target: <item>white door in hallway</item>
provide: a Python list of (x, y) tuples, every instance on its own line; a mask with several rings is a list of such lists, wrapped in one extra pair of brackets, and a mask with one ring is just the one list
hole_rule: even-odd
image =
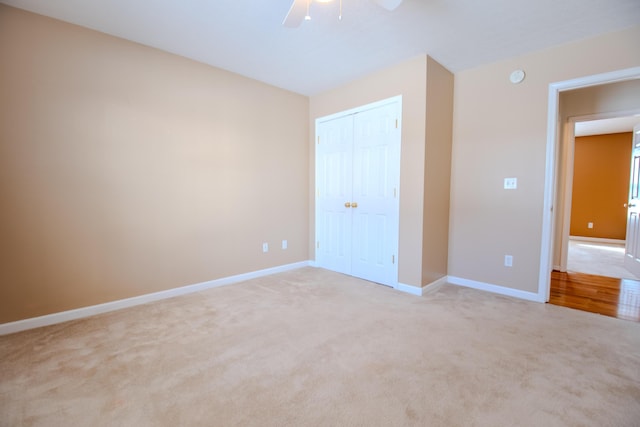
[(637, 276), (640, 276), (640, 125), (634, 127), (633, 138), (633, 143), (630, 176), (630, 182), (627, 221), (627, 227), (625, 251), (624, 267)]
[(399, 211), (400, 135), (400, 99), (385, 102), (365, 107), (357, 111), (317, 122), (316, 167), (316, 259), (318, 266), (352, 275), (386, 285), (393, 286), (397, 285), (397, 266)]

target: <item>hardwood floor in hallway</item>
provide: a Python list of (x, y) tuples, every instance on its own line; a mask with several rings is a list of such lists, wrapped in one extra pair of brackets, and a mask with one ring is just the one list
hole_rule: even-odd
[(549, 304), (557, 305), (600, 314), (630, 321), (640, 322), (640, 281), (607, 277), (581, 273), (553, 271), (551, 275), (551, 287)]

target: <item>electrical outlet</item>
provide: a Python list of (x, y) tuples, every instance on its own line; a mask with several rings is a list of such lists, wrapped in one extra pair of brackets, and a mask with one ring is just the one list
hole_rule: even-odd
[(263, 253), (267, 253), (269, 251), (269, 247), (268, 243), (263, 243), (262, 247)]
[(589, 229), (593, 229), (594, 227), (594, 226), (593, 222), (588, 222), (587, 226)]
[(504, 260), (504, 265), (507, 267), (512, 267), (513, 263), (513, 256), (511, 255), (505, 255)]
[(282, 248), (283, 250), (288, 248), (288, 244), (287, 240), (282, 240)]

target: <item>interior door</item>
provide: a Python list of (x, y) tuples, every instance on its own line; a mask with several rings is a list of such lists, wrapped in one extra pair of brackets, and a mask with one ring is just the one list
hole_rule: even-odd
[(633, 143), (631, 164), (630, 177), (629, 199), (627, 217), (627, 228), (624, 267), (635, 275), (640, 276), (640, 124), (634, 127), (633, 138)]
[(395, 286), (397, 282), (397, 265), (399, 208), (400, 134), (400, 100), (378, 104), (324, 120), (316, 122), (316, 192), (316, 263), (320, 267), (352, 275), (389, 286)]
[(352, 226), (350, 204), (352, 197), (353, 151), (353, 116), (346, 116), (317, 124), (316, 147), (316, 183), (317, 187), (316, 202), (316, 261), (319, 266), (335, 271), (347, 274), (351, 274), (351, 242)]
[(398, 200), (400, 153), (400, 133), (396, 103), (358, 113), (354, 117), (354, 155), (352, 212), (353, 226), (352, 251), (352, 275), (372, 281), (392, 286), (397, 282), (397, 256), (399, 207)]

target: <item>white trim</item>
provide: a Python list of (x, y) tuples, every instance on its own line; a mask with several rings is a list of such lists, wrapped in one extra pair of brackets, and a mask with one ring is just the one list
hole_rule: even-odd
[(597, 243), (610, 244), (622, 244), (622, 245), (626, 244), (626, 240), (622, 239), (599, 238), (595, 237), (573, 236), (569, 236), (569, 240), (589, 242)]
[(530, 301), (543, 303), (547, 301), (541, 297), (538, 293), (529, 292), (487, 283), (452, 276), (448, 276), (448, 283), (455, 285), (467, 287), (480, 290), (498, 294), (513, 297)]
[(442, 286), (448, 283), (448, 276), (445, 276), (432, 282), (426, 285), (422, 288), (422, 294), (423, 296), (437, 292)]
[(309, 266), (310, 261), (304, 261), (261, 270), (213, 280), (196, 284), (185, 286), (125, 299), (105, 303), (22, 320), (0, 324), (0, 336), (22, 331), (88, 317), (95, 315), (165, 299), (227, 285), (265, 276)]
[(538, 297), (548, 301), (550, 290), (550, 281), (553, 247), (553, 241), (555, 225), (553, 206), (557, 185), (555, 168), (557, 155), (559, 95), (559, 90), (553, 84), (549, 86), (548, 101), (547, 136), (545, 167), (545, 176), (541, 244), (540, 266), (538, 282)]
[(423, 294), (423, 288), (418, 287), (410, 285), (403, 284), (401, 283), (397, 283), (397, 284), (394, 288), (399, 291), (407, 293), (418, 296), (422, 296)]
[(422, 287), (415, 286), (399, 283), (393, 288), (396, 290), (418, 296), (422, 296), (430, 294), (437, 292), (440, 288), (448, 282), (448, 276), (445, 276)]
[(569, 120), (572, 120), (576, 123), (588, 121), (600, 120), (605, 119), (611, 119), (630, 116), (635, 116), (640, 113), (640, 109), (636, 108), (632, 109), (616, 111), (597, 113), (575, 116), (568, 117)]
[(604, 84), (640, 78), (640, 67), (626, 69), (549, 84), (548, 101), (547, 136), (544, 194), (541, 241), (540, 264), (537, 299), (545, 302), (549, 300), (550, 288), (550, 275), (551, 271), (555, 223), (553, 210), (554, 198), (556, 194), (557, 182), (556, 184), (557, 151), (559, 147), (558, 128), (558, 118), (560, 92)]

